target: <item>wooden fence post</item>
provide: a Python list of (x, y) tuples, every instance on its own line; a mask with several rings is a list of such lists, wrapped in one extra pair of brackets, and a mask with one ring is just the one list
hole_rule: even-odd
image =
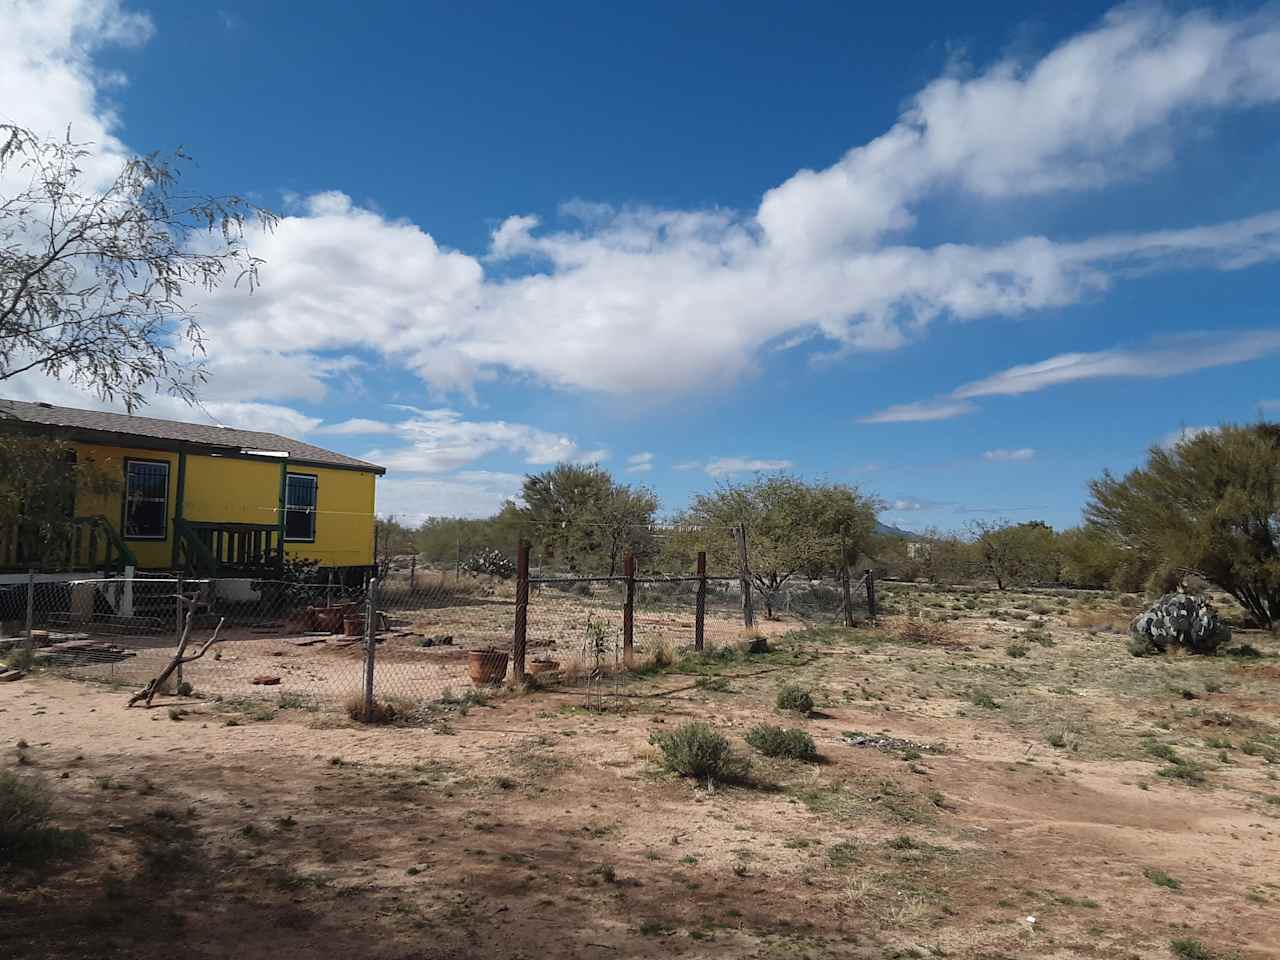
[(372, 723), (374, 719), (376, 640), (377, 595), (379, 580), (375, 577), (370, 579), (367, 588), (364, 630), (365, 652), (364, 697), (364, 718), (366, 723)]
[[(184, 612), (183, 577), (180, 572), (176, 579), (175, 622), (175, 645), (180, 648), (184, 634)], [(175, 694), (184, 682), (182, 664), (179, 662), (173, 674)], [(194, 604), (192, 608), (192, 615), (195, 609)]]
[(410, 592), (416, 591), (416, 554), (411, 558), (410, 577)]
[(635, 578), (636, 568), (635, 557), (631, 550), (625, 550), (624, 557), (625, 597), (623, 612), (623, 658), (624, 666), (629, 669), (633, 666)]
[(700, 651), (704, 650), (705, 630), (705, 616), (707, 585), (706, 562), (706, 551), (699, 551), (697, 555), (697, 570), (698, 582), (695, 609), (695, 650)]
[(528, 541), (522, 539), (518, 542), (517, 553), (517, 570), (516, 603), (512, 650), (514, 683), (524, 683), (527, 639), (527, 620), (529, 597), (529, 558), (530, 546)]
[(28, 651), (34, 650), (34, 596), (35, 574), (34, 570), (29, 570), (28, 575), (25, 622)]
[(846, 563), (841, 569), (841, 579), (843, 596), (844, 624), (846, 628), (854, 627), (853, 606), (850, 569)]
[(868, 568), (865, 573), (865, 579), (869, 614), (870, 620), (875, 620), (877, 613), (877, 605), (875, 592), (874, 575), (873, 570)]
[(747, 533), (745, 524), (740, 524), (736, 530), (739, 553), (739, 569), (741, 585), (743, 618), (745, 627), (750, 628), (754, 626), (754, 616), (751, 587), (749, 576)]

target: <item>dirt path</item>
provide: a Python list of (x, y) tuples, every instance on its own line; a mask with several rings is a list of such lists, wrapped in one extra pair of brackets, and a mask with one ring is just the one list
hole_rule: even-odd
[[(1263, 751), (1280, 728), (1265, 674), (1249, 675), (1213, 698), (1212, 714), (1231, 714), (1233, 727), (1203, 726), (1209, 708), (1171, 693), (1134, 694), (1205, 666), (1098, 659), (1097, 670), (1074, 681), (1096, 692), (1067, 711), (1047, 689), (1088, 658), (1095, 640), (1063, 628), (1057, 647), (1013, 668), (999, 645), (967, 652), (903, 647), (867, 636), (800, 643), (775, 661), (732, 662), (712, 672), (723, 689), (695, 687), (696, 675), (659, 675), (603, 714), (584, 712), (580, 693), (544, 693), (496, 701), (428, 727), (362, 729), (330, 713), (295, 710), (247, 714), (199, 701), (126, 711), (122, 692), (45, 677), (0, 687), (0, 768), (45, 778), (58, 798), (60, 824), (89, 832), (93, 853), (45, 873), (0, 873), (0, 943), (5, 957), (309, 957), (358, 953), (371, 958), (522, 957), (1169, 957), (1171, 939), (1198, 938), (1219, 957), (1280, 957), (1280, 791)], [(756, 758), (753, 786), (705, 790), (658, 771), (648, 736), (694, 717), (736, 736), (760, 721), (805, 725), (826, 761), (815, 765)], [(1188, 757), (1215, 756), (1202, 742), (1221, 735), (1233, 743), (1199, 786), (1156, 775), (1158, 763), (1143, 752), (1154, 731)], [(783, 678), (813, 687), (820, 711), (807, 721), (781, 718), (771, 704)], [(884, 732), (945, 753), (851, 748), (841, 737), (850, 730)], [(1043, 733), (1070, 713), (1077, 742), (1073, 750), (1046, 744)], [(966, 702), (976, 680), (992, 691), (998, 710)]]

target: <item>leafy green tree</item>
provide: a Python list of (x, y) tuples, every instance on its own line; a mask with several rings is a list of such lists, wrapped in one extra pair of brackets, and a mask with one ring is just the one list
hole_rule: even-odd
[(738, 569), (738, 553), (730, 528), (744, 524), (747, 530), (749, 578), (765, 604), (766, 617), (772, 617), (775, 601), (786, 584), (798, 575), (819, 576), (853, 564), (871, 540), (879, 502), (859, 492), (856, 488), (832, 483), (809, 483), (787, 475), (762, 475), (747, 483), (722, 482), (713, 492), (698, 495), (678, 521), (670, 546), (687, 568), (689, 555), (700, 549), (707, 550), (709, 561), (720, 569)]
[(608, 471), (595, 464), (587, 465), (561, 463), (544, 472), (527, 476), (522, 487), (523, 508), (518, 510), (519, 517), (528, 523), (530, 539), (536, 544), (544, 561), (559, 562), (573, 572), (608, 565), (609, 576), (616, 574), (623, 552), (630, 549), (643, 559), (655, 552), (652, 530), (659, 501), (652, 491), (615, 482)]
[(1118, 479), (1108, 472), (1090, 484), (1091, 499), (1085, 510), (1086, 524), (1122, 552), (1150, 559), (1159, 579), (1169, 571), (1198, 574), (1233, 595), (1256, 622), (1271, 628), (1280, 618), (1280, 424), (1264, 422), (1242, 426), (1229, 425), (1183, 440), (1170, 449), (1151, 447), (1146, 464)]
[(1130, 591), (1140, 589), (1151, 573), (1149, 558), (1121, 547), (1097, 529), (1086, 525), (1062, 531), (1057, 538), (1057, 551), (1061, 561), (1062, 579), (1076, 586), (1094, 588), (1107, 588)]
[(1033, 521), (1016, 524), (979, 521), (970, 526), (979, 560), (986, 574), (995, 580), (998, 589), (1003, 590), (1012, 585), (1021, 585), (1058, 579), (1058, 561), (1054, 532), (1049, 525), (1041, 521)]

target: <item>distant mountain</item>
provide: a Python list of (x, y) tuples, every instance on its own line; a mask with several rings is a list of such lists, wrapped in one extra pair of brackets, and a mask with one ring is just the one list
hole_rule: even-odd
[(874, 532), (879, 535), (913, 540), (918, 538), (918, 534), (877, 521)]

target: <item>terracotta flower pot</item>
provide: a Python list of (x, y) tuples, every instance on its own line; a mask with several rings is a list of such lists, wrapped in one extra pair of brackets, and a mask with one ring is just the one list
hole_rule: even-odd
[(338, 633), (342, 631), (345, 611), (343, 607), (316, 608), (315, 615), (316, 629), (333, 633)]
[(348, 614), (344, 618), (344, 634), (348, 637), (364, 637), (365, 616)]
[(559, 670), (560, 666), (559, 661), (550, 659), (531, 659), (527, 665), (527, 672), (531, 674), (538, 674), (552, 672)]
[(509, 656), (506, 652), (495, 650), (480, 650), (468, 652), (468, 671), (472, 682), (478, 686), (497, 685), (505, 679)]

